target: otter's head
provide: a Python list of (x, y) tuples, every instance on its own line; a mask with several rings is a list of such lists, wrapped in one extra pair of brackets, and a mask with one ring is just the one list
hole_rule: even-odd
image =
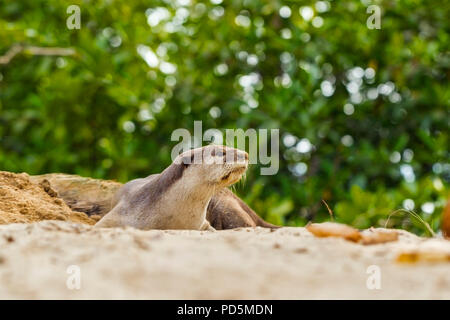
[(204, 147), (190, 150), (183, 153), (177, 157), (172, 165), (178, 166), (178, 169), (182, 171), (182, 177), (195, 183), (200, 183), (208, 186), (213, 187), (217, 190), (217, 187), (226, 187), (239, 181), (246, 170), (248, 165), (248, 154), (244, 151), (224, 146), (214, 145), (210, 145)]

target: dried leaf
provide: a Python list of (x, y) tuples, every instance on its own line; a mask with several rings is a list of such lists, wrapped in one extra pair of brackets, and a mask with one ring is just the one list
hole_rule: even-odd
[(399, 240), (398, 239), (398, 232), (394, 231), (384, 231), (372, 229), (369, 229), (361, 234), (362, 236), (361, 243), (365, 245), (377, 244), (382, 243), (390, 242)]
[(427, 252), (421, 251), (413, 251), (409, 252), (403, 252), (398, 255), (395, 262), (402, 263), (413, 263), (426, 262), (431, 263), (450, 262), (450, 254), (446, 252), (432, 251)]
[(361, 233), (356, 229), (351, 227), (344, 224), (335, 223), (331, 222), (320, 223), (320, 224), (315, 223), (307, 226), (306, 229), (318, 237), (338, 237), (343, 238), (350, 241), (357, 242), (362, 239)]

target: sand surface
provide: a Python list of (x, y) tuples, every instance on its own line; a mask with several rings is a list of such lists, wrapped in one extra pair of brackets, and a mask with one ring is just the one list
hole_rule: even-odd
[[(401, 230), (398, 241), (381, 244), (365, 245), (338, 238), (318, 238), (304, 228), (283, 228), (273, 231), (261, 228), (245, 228), (213, 232), (160, 230), (143, 231), (130, 228), (100, 229), (90, 226), (95, 223), (94, 214), (107, 212), (111, 194), (119, 187), (120, 183), (68, 175), (54, 174), (31, 177), (25, 173), (17, 174), (0, 171), (0, 299), (316, 299), (320, 298), (335, 299), (450, 299), (450, 240), (420, 238)], [(324, 225), (310, 225), (311, 232), (335, 230), (360, 237), (359, 232), (345, 226)], [(380, 289), (375, 289), (371, 286), (374, 275), (374, 268), (379, 277)], [(82, 211), (86, 209), (92, 214), (90, 218)]]
[(2, 171), (0, 171), (0, 224), (17, 223), (26, 223), (47, 220), (56, 220), (77, 222), (93, 225), (95, 221), (82, 212), (72, 211), (68, 206), (58, 195), (56, 191), (52, 189), (48, 181), (44, 180), (39, 183), (34, 183), (30, 180), (30, 176), (25, 173), (18, 174)]
[[(274, 231), (262, 228), (229, 230), (213, 232), (203, 231), (143, 231), (130, 228), (122, 229), (97, 229), (87, 225), (63, 221), (44, 221), (30, 224), (0, 225), (0, 299), (24, 298), (29, 299), (107, 299), (118, 298), (133, 299), (316, 299), (320, 298), (341, 299), (450, 299), (450, 262), (401, 264), (395, 261), (397, 254), (410, 250), (432, 250), (450, 252), (450, 242), (437, 239), (423, 239), (401, 230), (399, 241), (366, 246), (337, 238), (316, 238), (304, 228), (284, 228)], [(379, 267), (381, 279), (381, 288), (370, 290), (366, 284), (368, 277), (367, 268), (372, 265)], [(74, 277), (79, 269), (80, 289), (73, 289)]]

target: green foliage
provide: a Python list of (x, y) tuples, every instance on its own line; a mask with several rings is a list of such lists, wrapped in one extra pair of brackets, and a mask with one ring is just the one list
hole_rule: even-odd
[(398, 188), (390, 190), (379, 189), (375, 192), (368, 192), (363, 190), (357, 185), (351, 186), (349, 199), (338, 203), (335, 208), (336, 217), (342, 222), (353, 225), (358, 228), (367, 228), (371, 226), (401, 227), (418, 233), (422, 233), (426, 232), (426, 226), (420, 221), (404, 210), (396, 212), (398, 208), (402, 207), (403, 203), (413, 199), (418, 212), (421, 212), (421, 218), (436, 230), (439, 227), (441, 210), (431, 210), (432, 206), (442, 208), (445, 206), (445, 199), (448, 194), (440, 183), (438, 179), (433, 180), (429, 178), (425, 178), (416, 183), (403, 183)]
[[(249, 171), (246, 183), (237, 190), (253, 208), (272, 222), (296, 225), (330, 218), (321, 198), (335, 211), (337, 221), (350, 223), (358, 227), (383, 226), (389, 214), (403, 206), (405, 199), (413, 200), (417, 212), (437, 230), (439, 215), (448, 192), (450, 173), (448, 146), (450, 91), (448, 87), (450, 30), (448, 6), (437, 6), (425, 0), (383, 0), (376, 2), (382, 9), (381, 30), (366, 27), (368, 1), (272, 1), (240, 0), (220, 1), (40, 0), (26, 1), (4, 0), (0, 8), (0, 56), (15, 44), (45, 47), (71, 47), (77, 52), (72, 56), (38, 56), (25, 51), (0, 68), (0, 169), (35, 174), (47, 172), (64, 172), (123, 181), (161, 171), (170, 163), (171, 133), (175, 128), (188, 128), (192, 133), (194, 120), (203, 120), (203, 128), (279, 128), (282, 135), (280, 170), (276, 176), (260, 176), (258, 164)], [(81, 7), (81, 30), (66, 29), (67, 7), (73, 3)], [(389, 225), (420, 232), (425, 231), (413, 218), (395, 214)], [(314, 9), (314, 17), (307, 22), (298, 9), (305, 6)], [(283, 19), (278, 12), (283, 5), (291, 7), (291, 16)], [(433, 203), (434, 211), (426, 215), (421, 208), (424, 203)], [(161, 22), (152, 15), (156, 8), (162, 8)], [(138, 52), (152, 52), (147, 64)], [(249, 85), (242, 76), (253, 75), (256, 82)]]

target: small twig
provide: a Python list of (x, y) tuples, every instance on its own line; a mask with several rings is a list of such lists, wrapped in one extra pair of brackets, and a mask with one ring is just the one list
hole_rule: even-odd
[(26, 54), (32, 55), (51, 56), (68, 56), (75, 55), (76, 51), (72, 48), (50, 47), (25, 46), (19, 44), (15, 44), (2, 56), (0, 56), (0, 65), (2, 64), (4, 65), (9, 64), (14, 57), (22, 52)]
[(73, 55), (77, 52), (75, 50), (71, 48), (49, 47), (42, 47), (28, 46), (24, 48), (24, 53), (35, 55), (56, 56), (68, 56)]
[(23, 46), (16, 44), (15, 44), (2, 56), (0, 56), (0, 64), (7, 64), (18, 54), (23, 50)]
[(323, 198), (322, 201), (325, 205), (330, 215), (332, 221), (334, 221), (334, 216), (333, 212), (330, 208), (327, 203)]

